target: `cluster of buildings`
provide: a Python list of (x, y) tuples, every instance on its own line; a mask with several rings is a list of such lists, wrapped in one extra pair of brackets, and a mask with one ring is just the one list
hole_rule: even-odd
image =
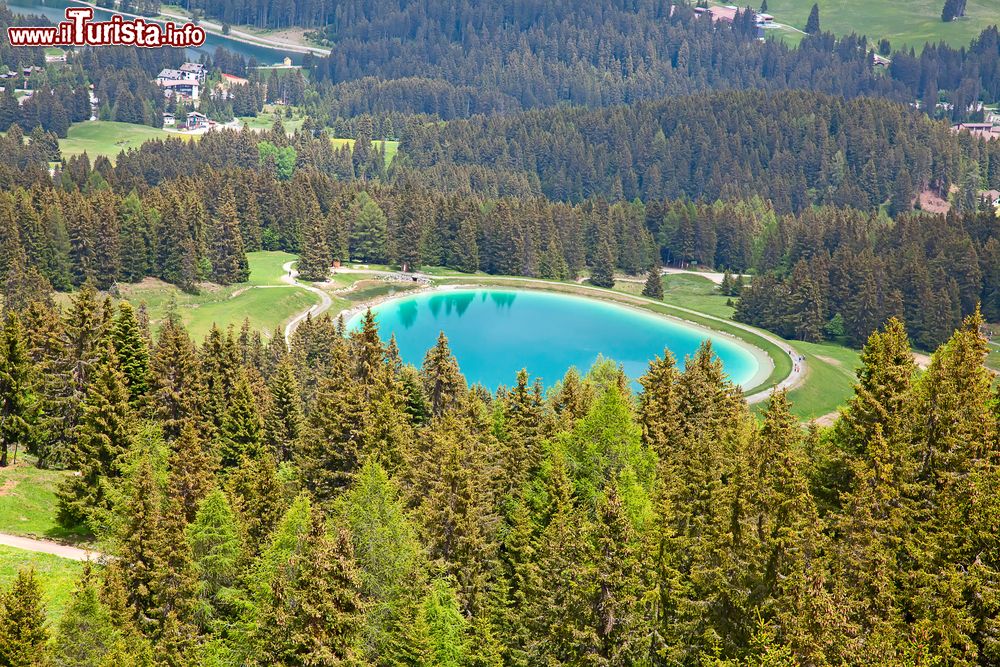
[(204, 64), (198, 63), (186, 62), (177, 69), (163, 69), (156, 78), (156, 82), (163, 90), (167, 98), (176, 97), (181, 100), (190, 101), (197, 101), (200, 96), (200, 89), (204, 84), (207, 74), (207, 70)]
[(960, 123), (952, 126), (952, 131), (956, 133), (963, 131), (967, 131), (974, 136), (988, 140), (1000, 139), (1000, 116), (993, 116), (992, 119), (988, 119), (984, 122), (968, 123)]
[(196, 130), (209, 129), (216, 124), (215, 121), (210, 120), (203, 114), (196, 111), (191, 111), (184, 116), (179, 118), (170, 112), (163, 113), (163, 123), (164, 127), (172, 127), (185, 130)]
[(734, 5), (720, 6), (698, 7), (694, 9), (695, 13), (704, 16), (709, 16), (713, 22), (722, 22), (732, 24), (735, 20), (737, 12), (742, 11), (749, 11), (754, 13), (754, 22), (757, 28), (757, 35), (758, 39), (764, 39), (764, 29), (773, 25), (774, 17), (769, 14), (755, 11), (749, 7), (742, 9)]

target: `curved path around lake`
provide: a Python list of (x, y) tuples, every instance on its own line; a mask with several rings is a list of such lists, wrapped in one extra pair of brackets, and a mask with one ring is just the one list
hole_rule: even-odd
[(332, 299), (325, 291), (297, 280), (299, 272), (293, 268), (295, 261), (289, 261), (282, 266), (283, 272), (281, 279), (286, 284), (299, 287), (319, 296), (321, 302), (311, 306), (303, 312), (291, 319), (285, 327), (284, 336), (287, 346), (291, 346), (291, 338), (296, 328), (309, 316), (318, 316), (328, 310), (332, 305)]
[(71, 546), (51, 541), (24, 537), (0, 532), (0, 545), (7, 546), (23, 550), (53, 555), (77, 561), (98, 560), (105, 556), (100, 552)]
[[(789, 390), (796, 388), (804, 381), (808, 369), (804, 360), (800, 360), (792, 347), (785, 341), (766, 331), (747, 325), (643, 296), (618, 293), (601, 288), (580, 284), (570, 284), (554, 281), (534, 278), (512, 277), (501, 277), (506, 281), (585, 290), (591, 292), (596, 296), (601, 295), (605, 298), (623, 303), (625, 298), (668, 307), (679, 312), (692, 315), (699, 318), (724, 324), (758, 336), (779, 348), (789, 357), (792, 367), (790, 374), (780, 382), (767, 388), (746, 396), (746, 401), (750, 404), (762, 402), (771, 396), (774, 391), (782, 389)], [(428, 280), (474, 280), (475, 276), (437, 276), (415, 272), (406, 275)], [(379, 270), (349, 269), (336, 269), (341, 273), (381, 275), (398, 275), (398, 272)], [(356, 305), (350, 312), (358, 311), (373, 304), (369, 302)], [(303, 319), (311, 311), (307, 311), (296, 319)], [(486, 280), (502, 278), (497, 276), (489, 276)], [(751, 343), (742, 341), (755, 349), (759, 349)]]

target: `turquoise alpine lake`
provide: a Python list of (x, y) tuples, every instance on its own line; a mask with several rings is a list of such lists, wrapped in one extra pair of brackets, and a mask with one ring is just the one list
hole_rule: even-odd
[[(686, 357), (694, 354), (705, 339), (711, 339), (714, 353), (719, 357), (730, 380), (747, 388), (763, 381), (761, 353), (734, 338), (676, 320), (597, 299), (533, 290), (487, 289), (454, 289), (421, 293), (386, 301), (372, 307), (384, 342), (395, 335), (403, 361), (420, 366), (427, 350), (434, 346), (442, 330), (469, 384), (479, 383), (492, 390), (502, 385), (511, 386), (522, 367), (548, 387), (560, 380), (571, 366), (584, 373), (602, 356), (618, 362), (633, 382), (646, 372), (649, 361), (669, 349), (682, 368)], [(357, 313), (348, 321), (348, 330), (359, 329), (363, 313)]]

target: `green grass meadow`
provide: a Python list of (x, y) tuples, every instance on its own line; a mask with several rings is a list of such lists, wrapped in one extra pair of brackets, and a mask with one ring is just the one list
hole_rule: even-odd
[(37, 553), (0, 545), (0, 587), (5, 588), (14, 580), (20, 570), (33, 569), (41, 586), (52, 631), (64, 612), (70, 601), (74, 587), (82, 572), (84, 563), (49, 554)]
[(296, 258), (292, 254), (275, 251), (247, 253), (251, 271), (249, 283), (226, 286), (206, 285), (196, 294), (189, 294), (172, 285), (149, 279), (141, 283), (120, 286), (122, 297), (136, 306), (142, 303), (146, 304), (154, 331), (158, 329), (172, 305), (194, 340), (201, 342), (215, 324), (223, 329), (231, 325), (238, 327), (248, 318), (251, 326), (269, 335), (280, 334), (285, 323), (295, 315), (318, 302), (316, 296), (302, 289), (281, 282), (283, 264)]
[[(774, 16), (776, 22), (803, 29), (814, 1), (820, 8), (820, 28), (840, 36), (853, 32), (866, 35), (875, 42), (883, 38), (889, 39), (894, 49), (912, 47), (918, 51), (926, 43), (944, 41), (956, 48), (966, 46), (988, 26), (1000, 23), (1000, 2), (996, 0), (968, 0), (965, 17), (949, 23), (940, 20), (944, 0), (768, 0), (768, 12)], [(775, 34), (777, 30), (767, 33)]]
[(0, 532), (63, 542), (79, 542), (87, 536), (85, 530), (70, 531), (58, 526), (55, 519), (56, 509), (56, 489), (63, 479), (72, 474), (66, 471), (44, 470), (35, 467), (33, 459), (19, 451), (17, 464), (0, 470)]
[(67, 138), (59, 140), (60, 153), (66, 158), (86, 152), (91, 159), (103, 154), (113, 161), (120, 152), (133, 148), (137, 148), (146, 141), (171, 137), (180, 137), (190, 140), (197, 135), (183, 135), (148, 126), (108, 121), (88, 121), (74, 124), (69, 129)]

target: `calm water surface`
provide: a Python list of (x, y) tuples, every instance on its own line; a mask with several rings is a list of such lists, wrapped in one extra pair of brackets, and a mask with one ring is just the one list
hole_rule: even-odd
[[(499, 385), (513, 385), (517, 371), (524, 367), (547, 387), (559, 380), (572, 365), (584, 373), (601, 355), (619, 362), (633, 381), (646, 372), (649, 361), (669, 347), (682, 367), (685, 356), (693, 354), (704, 339), (709, 337), (731, 380), (739, 384), (750, 381), (759, 369), (754, 355), (731, 339), (648, 313), (593, 299), (530, 290), (460, 289), (447, 291), (427, 292), (385, 302), (374, 308), (383, 341), (395, 334), (403, 361), (420, 366), (426, 351), (435, 344), (439, 332), (443, 330), (467, 380), (495, 390)], [(359, 326), (362, 315), (355, 316), (348, 325), (352, 330)]]

